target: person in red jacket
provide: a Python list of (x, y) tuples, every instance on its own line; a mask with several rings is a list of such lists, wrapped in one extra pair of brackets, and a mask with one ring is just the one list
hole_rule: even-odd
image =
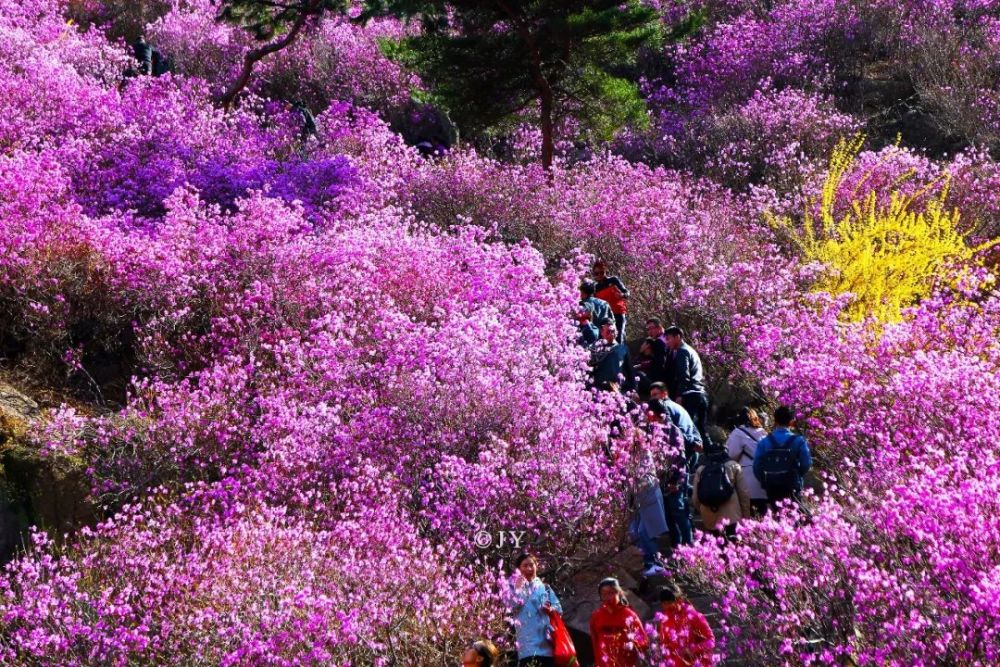
[(685, 597), (679, 586), (671, 584), (660, 590), (661, 610), (657, 617), (659, 646), (656, 654), (657, 664), (666, 667), (710, 667), (715, 664), (713, 653), (715, 642), (713, 633), (706, 619)]
[(615, 321), (617, 332), (617, 343), (625, 343), (625, 335), (627, 303), (630, 293), (618, 276), (609, 276), (607, 266), (604, 261), (599, 260), (594, 263), (592, 270), (593, 277), (596, 284), (596, 297), (607, 302), (610, 306)]
[(640, 654), (648, 648), (649, 641), (639, 617), (628, 605), (627, 598), (617, 579), (609, 578), (600, 581), (599, 592), (602, 604), (591, 616), (590, 625), (590, 632), (596, 667), (636, 667)]

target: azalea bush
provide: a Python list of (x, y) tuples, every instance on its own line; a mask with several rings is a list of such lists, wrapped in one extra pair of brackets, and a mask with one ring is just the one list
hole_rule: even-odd
[[(995, 383), (998, 358), (992, 334), (997, 328), (998, 303), (993, 276), (972, 273), (953, 290), (944, 290), (878, 332), (863, 324), (841, 325), (838, 302), (789, 304), (784, 317), (756, 325), (751, 358), (777, 399), (797, 405), (818, 461), (827, 471), (824, 497), (807, 498), (808, 518), (792, 508), (780, 516), (741, 526), (739, 544), (727, 547), (724, 559), (719, 544), (706, 539), (685, 555), (700, 581), (720, 594), (727, 651), (756, 660), (792, 664), (838, 664), (849, 657), (860, 664), (913, 664), (929, 654), (957, 664), (988, 664), (997, 660), (997, 636), (987, 619), (996, 618), (997, 609), (982, 596), (995, 596), (997, 531), (972, 517), (969, 509), (993, 511), (997, 501), (996, 477), (988, 472), (997, 467)], [(907, 628), (906, 641), (892, 639), (901, 624)], [(788, 331), (808, 313), (808, 324)]]
[[(795, 405), (818, 462), (806, 516), (791, 509), (741, 525), (738, 542), (725, 546), (711, 538), (679, 552), (686, 576), (718, 599), (720, 652), (756, 664), (916, 664), (932, 655), (949, 664), (997, 663), (997, 447), (1000, 307), (989, 246), (998, 226), (997, 167), (986, 147), (969, 146), (944, 160), (906, 145), (854, 144), (828, 167), (826, 158), (841, 138), (864, 128), (842, 85), (875, 35), (905, 34), (883, 5), (823, 1), (658, 3), (667, 23), (692, 18), (644, 82), (654, 133), (639, 128), (607, 146), (565, 144), (551, 171), (526, 162), (535, 134), (524, 126), (508, 137), (510, 159), (491, 159), (466, 145), (426, 160), (386, 123), (423, 84), (381, 53), (386, 43), (420, 27), (385, 20), (361, 26), (335, 15), (316, 21), (290, 49), (265, 60), (236, 109), (218, 109), (215, 98), (252, 42), (238, 29), (215, 22), (212, 3), (189, 0), (130, 13), (177, 66), (172, 76), (122, 78), (131, 58), (115, 19), (120, 3), (69, 3), (86, 28), (68, 22), (58, 2), (0, 2), (0, 344), (4, 368), (65, 395), (69, 403), (16, 435), (46, 461), (79, 464), (102, 520), (63, 537), (39, 533), (0, 577), (0, 660), (6, 664), (438, 664), (481, 635), (505, 643), (504, 583), (514, 553), (477, 542), (480, 532), (519, 531), (562, 587), (582, 563), (605, 560), (625, 546), (630, 486), (652, 455), (666, 461), (680, 446), (675, 428), (651, 439), (634, 404), (586, 389), (587, 352), (575, 344), (578, 286), (593, 259), (601, 256), (631, 289), (629, 337), (652, 315), (683, 325), (702, 355), (714, 397)], [(306, 134), (294, 100), (316, 111), (316, 133)], [(919, 270), (893, 280), (922, 251)]]

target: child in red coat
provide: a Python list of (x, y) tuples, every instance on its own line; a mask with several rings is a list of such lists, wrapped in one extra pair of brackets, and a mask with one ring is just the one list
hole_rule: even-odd
[(660, 644), (656, 664), (665, 667), (710, 667), (715, 664), (713, 653), (715, 642), (713, 633), (706, 619), (684, 596), (680, 588), (674, 583), (660, 590), (661, 611), (658, 615), (658, 636)]
[(599, 582), (599, 594), (603, 605), (592, 614), (590, 622), (590, 631), (596, 667), (636, 667), (639, 656), (649, 647), (649, 641), (639, 617), (627, 604), (627, 598), (617, 579), (609, 578)]

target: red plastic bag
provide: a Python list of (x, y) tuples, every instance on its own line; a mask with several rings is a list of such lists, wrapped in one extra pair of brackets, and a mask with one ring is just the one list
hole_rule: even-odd
[(552, 629), (552, 637), (554, 663), (556, 667), (577, 667), (579, 663), (577, 658), (576, 651), (569, 632), (560, 614), (554, 611), (550, 615), (550, 622)]

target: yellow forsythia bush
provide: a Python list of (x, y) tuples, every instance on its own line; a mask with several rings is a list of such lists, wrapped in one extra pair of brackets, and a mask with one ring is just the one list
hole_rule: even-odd
[[(911, 195), (894, 190), (887, 203), (879, 203), (876, 191), (850, 202), (846, 213), (836, 218), (834, 208), (839, 186), (854, 163), (863, 142), (863, 136), (839, 142), (833, 153), (819, 204), (818, 217), (814, 214), (815, 204), (807, 205), (803, 225), (799, 228), (790, 218), (770, 216), (769, 223), (785, 230), (802, 250), (807, 259), (822, 263), (826, 267), (813, 289), (834, 294), (851, 293), (856, 297), (842, 315), (852, 322), (871, 317), (883, 322), (899, 321), (902, 308), (916, 304), (933, 289), (934, 281), (946, 273), (949, 266), (977, 261), (976, 255), (996, 242), (973, 248), (967, 245), (965, 236), (959, 229), (960, 211), (945, 206), (948, 189), (947, 179), (942, 179)], [(926, 198), (928, 191), (939, 185), (941, 191), (934, 197)]]

